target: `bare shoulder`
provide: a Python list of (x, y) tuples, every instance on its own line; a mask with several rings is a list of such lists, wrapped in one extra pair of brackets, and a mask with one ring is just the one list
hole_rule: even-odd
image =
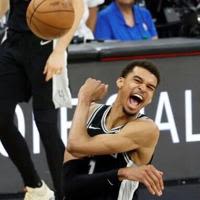
[[(142, 118), (140, 119), (139, 119), (128, 122), (124, 128), (123, 133), (127, 135), (129, 138), (133, 138), (135, 141), (139, 141), (140, 144), (141, 140), (147, 145), (152, 142), (157, 141), (159, 136), (159, 129), (158, 127), (152, 119), (146, 118)], [(148, 141), (147, 139), (148, 137)]]
[(154, 130), (158, 129), (158, 127), (154, 121), (152, 119), (148, 118), (137, 118), (139, 119), (129, 121), (126, 126), (132, 129), (133, 127), (134, 129), (137, 128), (140, 130), (143, 130), (148, 129), (150, 132), (150, 130)]
[(139, 118), (136, 120), (135, 121), (136, 123), (140, 123), (144, 125), (145, 127), (150, 128), (151, 131), (151, 129), (155, 130), (159, 130), (158, 126), (156, 124), (151, 118), (146, 117), (144, 118)]

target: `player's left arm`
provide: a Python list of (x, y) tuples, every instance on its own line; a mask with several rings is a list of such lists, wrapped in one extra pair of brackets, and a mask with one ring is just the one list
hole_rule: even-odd
[(70, 136), (68, 146), (68, 150), (72, 153), (87, 155), (100, 155), (109, 154), (132, 151), (137, 149), (147, 153), (150, 155), (147, 157), (148, 162), (152, 155), (159, 137), (159, 133), (158, 129), (153, 122), (146, 121), (140, 120), (136, 120), (133, 122), (129, 122), (119, 133), (115, 134), (101, 134), (91, 137), (88, 135), (86, 127), (82, 124), (81, 113), (77, 119), (79, 126), (73, 127), (70, 131)]
[(70, 30), (63, 36), (58, 39), (55, 46), (53, 51), (50, 55), (46, 63), (46, 65), (43, 73), (46, 74), (46, 81), (50, 80), (53, 76), (53, 75), (61, 73), (64, 67), (66, 67), (65, 64), (66, 63), (65, 58), (66, 49), (70, 43), (77, 28), (79, 24), (82, 17), (84, 11), (83, 0), (71, 0), (72, 5), (74, 9), (74, 22)]

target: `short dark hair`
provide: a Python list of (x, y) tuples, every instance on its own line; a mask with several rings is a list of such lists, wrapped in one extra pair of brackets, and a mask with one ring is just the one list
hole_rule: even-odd
[(132, 72), (135, 67), (139, 67), (143, 68), (147, 70), (156, 76), (158, 85), (160, 81), (160, 74), (158, 70), (156, 65), (150, 61), (144, 60), (135, 60), (131, 62), (122, 70), (121, 75), (121, 77), (125, 77), (124, 78), (131, 72)]

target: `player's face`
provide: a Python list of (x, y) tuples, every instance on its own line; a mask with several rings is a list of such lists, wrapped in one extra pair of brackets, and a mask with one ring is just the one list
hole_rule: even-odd
[(124, 111), (126, 114), (133, 115), (137, 113), (144, 107), (150, 103), (153, 97), (157, 84), (157, 80), (156, 76), (147, 70), (143, 68), (139, 67), (135, 67), (132, 72), (127, 75), (127, 77), (123, 78), (122, 77), (118, 79), (117, 83), (119, 90), (119, 91), (118, 95)]

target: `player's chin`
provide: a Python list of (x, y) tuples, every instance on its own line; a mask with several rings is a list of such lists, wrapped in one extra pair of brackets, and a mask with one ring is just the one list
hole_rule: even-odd
[(123, 111), (125, 115), (126, 114), (128, 116), (135, 116), (139, 111), (139, 109), (135, 109), (128, 107), (123, 107)]

